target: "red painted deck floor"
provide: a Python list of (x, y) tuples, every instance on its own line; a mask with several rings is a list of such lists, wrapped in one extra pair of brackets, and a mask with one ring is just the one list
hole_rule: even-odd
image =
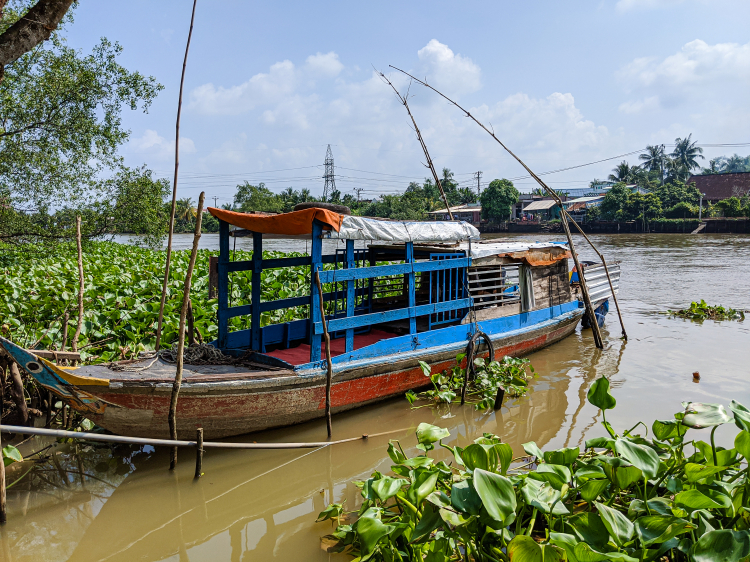
[[(301, 344), (299, 346), (287, 349), (279, 349), (274, 351), (266, 352), (266, 354), (282, 360), (296, 366), (302, 364), (310, 362), (310, 344)], [(354, 335), (354, 350), (362, 348), (373, 344), (385, 339), (395, 337), (395, 334), (389, 333), (384, 331), (373, 329), (369, 333)], [(345, 339), (344, 337), (331, 340), (331, 352), (332, 356), (342, 355), (345, 351)], [(322, 341), (321, 360), (325, 359), (325, 352), (324, 343)]]

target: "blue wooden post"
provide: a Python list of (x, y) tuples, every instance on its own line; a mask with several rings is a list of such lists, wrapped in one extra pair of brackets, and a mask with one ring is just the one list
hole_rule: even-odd
[[(416, 335), (417, 331), (416, 324), (415, 310), (414, 309), (416, 305), (415, 284), (415, 274), (413, 270), (407, 274), (408, 286), (408, 299), (410, 330), (410, 335)], [(414, 264), (414, 251), (413, 242), (406, 242), (406, 263)]]
[(314, 323), (322, 321), (319, 300), (319, 295), (315, 279), (315, 273), (321, 269), (322, 265), (322, 223), (314, 219), (312, 227), (311, 256), (311, 288), (310, 292), (311, 296), (310, 303), (310, 341), (311, 349), (310, 362), (321, 362), (321, 334), (315, 334)]
[[(353, 317), (356, 303), (355, 286), (355, 280), (347, 280), (346, 313), (346, 317)], [(346, 240), (346, 269), (354, 268), (356, 264), (354, 260), (354, 240)], [(345, 339), (345, 351), (349, 352), (353, 351), (354, 343), (354, 329), (347, 329)]]
[(253, 264), (252, 274), (251, 299), (251, 334), (250, 349), (257, 351), (262, 351), (261, 346), (261, 322), (260, 324), (261, 284), (262, 260), (263, 256), (262, 241), (262, 233), (253, 232), (253, 256), (252, 260)]
[(229, 261), (229, 225), (227, 222), (220, 220), (220, 251), (218, 263), (218, 309), (217, 313), (218, 335), (218, 347), (221, 349), (226, 349), (228, 345), (228, 273), (227, 268)]

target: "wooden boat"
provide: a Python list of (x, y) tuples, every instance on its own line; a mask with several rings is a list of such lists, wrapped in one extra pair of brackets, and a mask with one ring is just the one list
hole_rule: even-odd
[[(309, 295), (261, 302), (261, 272), (275, 268), (305, 266), (318, 273), (324, 286), (327, 327), (332, 336), (333, 374), (332, 409), (335, 413), (394, 396), (429, 384), (417, 361), (425, 361), (435, 372), (451, 367), (476, 331), (484, 332), (493, 341), (496, 357), (525, 355), (572, 334), (584, 312), (582, 303), (572, 294), (568, 268), (569, 248), (559, 243), (509, 243), (480, 241), (478, 231), (467, 222), (400, 222), (342, 215), (326, 209), (313, 208), (272, 216), (263, 216), (208, 208), (220, 222), (220, 251), (218, 259), (218, 339), (212, 344), (235, 361), (228, 365), (185, 365), (177, 412), (178, 438), (192, 438), (200, 426), (208, 439), (242, 434), (305, 421), (324, 416), (326, 368), (321, 341), (323, 326), (317, 286), (311, 275)], [(169, 437), (167, 417), (175, 366), (158, 356), (126, 365), (61, 368), (0, 338), (0, 344), (36, 380), (99, 425), (119, 435)], [(309, 256), (263, 259), (263, 237), (306, 237), (312, 242)], [(230, 308), (228, 291), (230, 273), (250, 270), (252, 277), (252, 303)], [(263, 312), (306, 306), (309, 317), (278, 324), (260, 325)], [(246, 261), (230, 261), (230, 235), (253, 237), (253, 259)], [(251, 328), (230, 332), (230, 318), (248, 314)], [(323, 240), (336, 240), (336, 252), (323, 255)]]

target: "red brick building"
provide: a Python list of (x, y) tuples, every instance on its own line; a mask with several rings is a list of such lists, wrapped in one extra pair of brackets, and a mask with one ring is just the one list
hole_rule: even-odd
[(718, 201), (732, 197), (739, 197), (750, 195), (750, 172), (745, 172), (741, 173), (712, 174), (708, 175), (696, 175), (689, 178), (688, 183), (695, 183), (696, 188), (704, 195), (704, 200), (714, 204)]

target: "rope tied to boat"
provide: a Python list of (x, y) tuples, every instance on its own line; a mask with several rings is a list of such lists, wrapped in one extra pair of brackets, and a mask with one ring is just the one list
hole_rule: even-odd
[[(174, 342), (170, 349), (163, 349), (157, 352), (149, 351), (140, 352), (138, 358), (128, 362), (112, 363), (108, 365), (109, 369), (114, 371), (139, 372), (149, 369), (159, 359), (172, 364), (177, 364), (178, 342)], [(194, 365), (224, 365), (236, 363), (237, 359), (231, 356), (223, 354), (218, 348), (206, 343), (202, 343), (183, 348), (183, 363)], [(135, 366), (149, 359), (154, 359), (144, 366)]]

